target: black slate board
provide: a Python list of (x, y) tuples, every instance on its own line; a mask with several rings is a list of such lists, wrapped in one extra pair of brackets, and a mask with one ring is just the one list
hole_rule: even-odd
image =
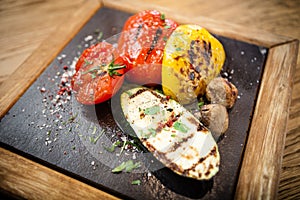
[[(262, 74), (267, 52), (265, 48), (227, 38), (216, 36), (222, 43), (226, 52), (226, 60), (222, 75), (227, 75), (239, 90), (239, 98), (234, 106), (230, 111), (230, 126), (225, 136), (218, 144), (221, 157), (221, 164), (219, 173), (212, 179), (208, 181), (198, 181), (181, 177), (165, 168), (155, 168), (156, 162), (149, 162), (148, 153), (133, 153), (125, 150), (119, 156), (120, 148), (111, 154), (103, 148), (108, 147), (120, 137), (126, 136), (115, 123), (111, 110), (110, 100), (97, 106), (83, 106), (77, 103), (71, 95), (67, 101), (68, 95), (62, 96), (59, 101), (63, 105), (55, 104), (51, 101), (59, 90), (60, 83), (65, 65), (69, 66), (75, 57), (79, 55), (82, 50), (95, 41), (91, 40), (91, 35), (95, 40), (99, 35), (99, 31), (103, 32), (104, 39), (121, 31), (124, 23), (130, 14), (107, 8), (101, 8), (49, 66), (37, 80), (26, 92), (0, 122), (0, 143), (2, 147), (7, 148), (29, 158), (117, 196), (124, 198), (141, 199), (233, 199), (244, 147), (249, 129)], [(131, 173), (125, 173), (115, 174), (110, 172), (112, 168), (124, 161), (132, 159), (142, 162), (142, 167)], [(131, 185), (132, 180), (141, 180), (141, 185)], [(96, 142), (92, 140), (100, 136)]]

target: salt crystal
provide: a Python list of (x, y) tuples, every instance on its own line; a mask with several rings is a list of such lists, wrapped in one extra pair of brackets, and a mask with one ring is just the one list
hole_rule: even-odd
[(93, 39), (93, 36), (91, 35), (89, 35), (85, 37), (84, 40), (85, 42), (89, 41)]

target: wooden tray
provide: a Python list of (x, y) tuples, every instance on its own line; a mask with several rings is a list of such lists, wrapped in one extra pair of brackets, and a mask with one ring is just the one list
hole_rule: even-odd
[[(247, 143), (237, 186), (236, 191), (236, 197), (256, 197), (264, 195), (274, 197), (276, 194), (282, 149), (284, 144), (286, 119), (288, 115), (287, 111), (291, 89), (292, 71), (295, 64), (295, 58), (298, 42), (287, 38), (262, 33), (255, 39), (251, 39), (257, 32), (248, 32), (239, 31), (239, 27), (226, 26), (215, 23), (201, 23), (201, 21), (186, 19), (182, 17), (166, 12), (170, 17), (182, 23), (197, 23), (207, 28), (213, 33), (241, 41), (244, 41), (267, 48), (269, 52), (264, 71), (252, 120), (251, 127), (249, 131)], [(10, 93), (6, 93), (6, 96), (11, 95), (10, 99), (14, 103), (18, 98), (32, 83), (49, 64), (53, 59), (53, 56), (50, 61), (47, 53), (44, 58), (40, 59), (43, 63), (41, 69), (20, 81), (22, 90), (14, 90)], [(123, 6), (115, 5), (105, 1), (107, 7), (111, 7), (129, 12), (135, 12), (146, 8), (140, 7), (135, 10), (128, 9), (133, 8), (129, 5)], [(38, 164), (32, 163), (40, 168), (41, 171), (46, 170), (47, 173), (55, 173), (59, 181), (62, 177), (66, 180), (72, 180), (75, 184), (82, 186), (82, 183), (66, 177), (64, 175), (58, 174), (49, 169), (41, 167)], [(30, 66), (40, 53), (35, 54), (22, 66), (21, 70), (28, 70)], [(43, 45), (40, 49), (45, 50), (55, 57), (61, 49), (61, 47), (51, 52), (49, 46)], [(4, 108), (1, 107), (2, 115), (7, 112), (8, 108), (7, 103), (4, 98), (1, 98), (1, 104), (6, 103)], [(91, 9), (88, 11), (95, 11), (96, 7), (88, 7), (94, 5), (91, 1), (87, 7)], [(3, 156), (8, 155), (7, 151), (3, 150)], [(88, 180), (79, 179), (88, 183), (94, 184)], [(16, 74), (14, 78), (20, 78), (21, 74)], [(60, 42), (66, 44), (68, 39)], [(93, 189), (85, 185), (88, 190), (93, 190)], [(276, 64), (282, 67), (272, 67)], [(227, 27), (223, 31), (220, 27)], [(70, 174), (68, 174), (76, 178), (81, 178)], [(264, 99), (269, 99), (269, 101), (261, 101)], [(25, 83), (30, 80), (26, 87)], [(236, 35), (233, 30), (238, 31)], [(88, 15), (87, 20), (92, 15)], [(114, 193), (116, 196), (121, 194)], [(226, 31), (228, 28), (231, 32)], [(107, 190), (109, 188), (101, 188)]]

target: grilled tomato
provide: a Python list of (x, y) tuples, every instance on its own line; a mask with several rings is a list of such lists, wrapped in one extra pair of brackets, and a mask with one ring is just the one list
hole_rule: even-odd
[(76, 72), (72, 78), (72, 87), (78, 101), (83, 104), (88, 104), (88, 105), (101, 103), (111, 98), (120, 88), (124, 80), (124, 71), (125, 65), (123, 65), (121, 60), (117, 53), (116, 49), (110, 44), (106, 42), (101, 42), (97, 44), (92, 46), (84, 51), (80, 57), (76, 65)]
[(120, 54), (130, 73), (126, 73), (126, 78), (130, 81), (140, 84), (149, 83), (161, 83), (161, 67), (164, 47), (169, 36), (178, 25), (175, 21), (166, 18), (165, 15), (155, 10), (146, 10), (132, 16), (126, 21), (119, 39), (118, 47)]
[(209, 82), (219, 74), (225, 61), (225, 52), (221, 43), (206, 30), (198, 25), (179, 25), (169, 38), (165, 46), (162, 67), (162, 84), (164, 93), (183, 104), (187, 104), (197, 99), (198, 96), (202, 96), (205, 92), (205, 89)]

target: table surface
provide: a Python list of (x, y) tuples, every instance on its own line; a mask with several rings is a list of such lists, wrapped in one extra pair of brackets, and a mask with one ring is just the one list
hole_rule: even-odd
[[(3, 0), (0, 6), (0, 85), (12, 74), (16, 71), (21, 64), (37, 49), (42, 42), (52, 34), (61, 23), (61, 19), (75, 12), (82, 4), (86, 0), (54, 0), (50, 1), (30, 0), (17, 1)], [(201, 16), (217, 20), (265, 31), (298, 39), (300, 39), (300, 2), (296, 0), (288, 0), (284, 1), (268, 0), (262, 1), (258, 0), (254, 0), (242, 2), (237, 0), (218, 1), (214, 0), (207, 1), (201, 0), (189, 0), (172, 2), (165, 0), (130, 0), (130, 2), (140, 2), (156, 4), (166, 9), (178, 10), (178, 13), (186, 16), (193, 17)], [(283, 159), (280, 179), (278, 199), (295, 198), (300, 197), (300, 110), (300, 54), (299, 52), (294, 81), (294, 87), (292, 92)], [(126, 3), (127, 0), (120, 1)]]

